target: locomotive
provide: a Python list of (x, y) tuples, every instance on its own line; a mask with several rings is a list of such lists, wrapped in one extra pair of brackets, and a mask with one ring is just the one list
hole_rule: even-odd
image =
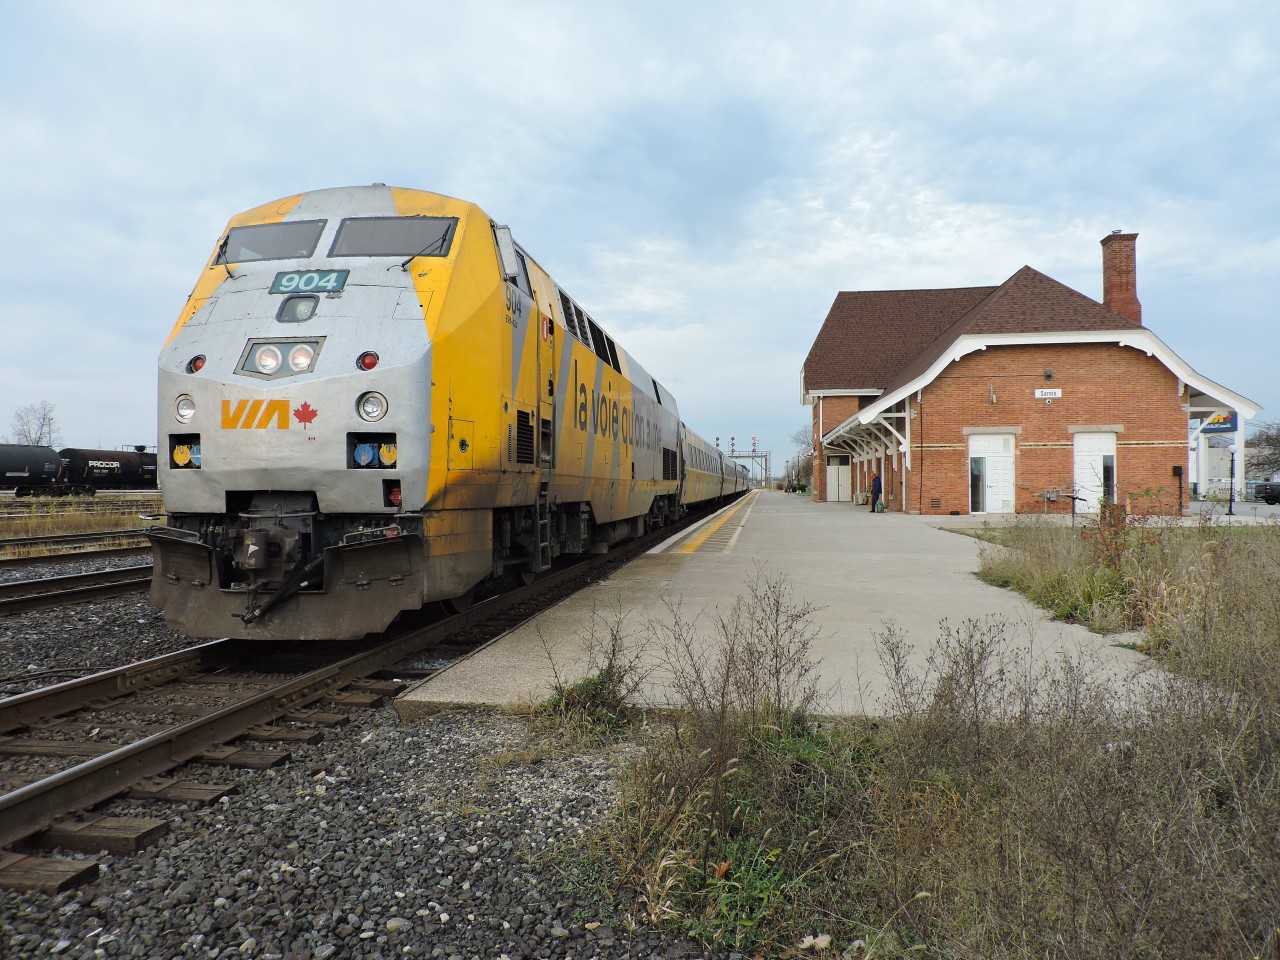
[(171, 625), (195, 636), (255, 639), (352, 639), (387, 628), (396, 616), (434, 601), (460, 610), (484, 581), (512, 574), (529, 581), (561, 556), (600, 551), (681, 517), (692, 505), (735, 497), (749, 486), (746, 471), (682, 423), (675, 397), (612, 338), (501, 226), (474, 204), (432, 192), (378, 185), (310, 191), (265, 204), (230, 219), (159, 355), (160, 473), (167, 523), (150, 531), (155, 560), (150, 598)]
[(0, 487), (12, 487), (16, 497), (32, 496), (93, 495), (97, 490), (156, 489), (157, 456), (143, 446), (137, 446), (131, 451), (67, 448), (57, 451), (47, 446), (7, 444), (0, 446)]

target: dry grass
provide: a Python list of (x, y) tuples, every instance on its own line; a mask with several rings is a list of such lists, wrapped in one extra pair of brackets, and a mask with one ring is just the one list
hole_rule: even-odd
[(120, 498), (100, 495), (95, 497), (80, 497), (13, 499), (0, 501), (0, 537), (27, 537), (133, 528), (145, 529), (152, 521), (143, 520), (139, 515), (153, 515), (163, 511), (159, 496)]
[(981, 548), (979, 576), (987, 582), (1016, 589), (1061, 619), (1082, 623), (1099, 632), (1144, 628), (1149, 634), (1149, 653), (1185, 641), (1188, 630), (1198, 635), (1193, 645), (1202, 646), (1224, 630), (1234, 637), (1241, 634), (1240, 626), (1227, 623), (1243, 616), (1253, 625), (1261, 618), (1264, 632), (1276, 637), (1280, 622), (1280, 525), (1220, 526), (1205, 523), (1190, 527), (1164, 523), (1155, 518), (1128, 517), (1113, 504), (1098, 520), (1075, 530), (1032, 520), (1004, 528), (1000, 541)]
[[(159, 498), (111, 498), (101, 496), (93, 498), (57, 498), (4, 501), (0, 509), (0, 538), (23, 538), (117, 530), (136, 529), (141, 533), (154, 521), (143, 520), (141, 515), (154, 514), (162, 509)], [(67, 548), (43, 546), (0, 546), (0, 558), (19, 558), (40, 557), (62, 552)], [(121, 537), (102, 543), (96, 547), (120, 547), (137, 545), (138, 538)]]
[[(1111, 562), (1124, 578), (1123, 591), (1096, 606), (1123, 622), (1157, 622), (1160, 652), (1176, 671), (1157, 671), (1125, 684), (1095, 674), (1087, 661), (1064, 659), (1036, 667), (1025, 649), (1032, 641), (997, 619), (942, 625), (925, 667), (911, 667), (906, 638), (888, 626), (875, 639), (893, 693), (889, 718), (818, 723), (809, 712), (820, 701), (811, 656), (814, 609), (794, 598), (785, 579), (759, 575), (727, 615), (701, 624), (675, 613), (664, 637), (678, 705), (664, 731), (646, 742), (626, 773), (620, 817), (604, 837), (634, 917), (680, 930), (712, 944), (764, 956), (1022, 958), (1252, 957), (1274, 955), (1280, 896), (1280, 595), (1273, 532), (1256, 536), (1189, 531), (1186, 540), (1076, 543), (1044, 537), (1049, 557), (1027, 558), (1029, 564)], [(1259, 582), (1258, 562), (1272, 565)]]

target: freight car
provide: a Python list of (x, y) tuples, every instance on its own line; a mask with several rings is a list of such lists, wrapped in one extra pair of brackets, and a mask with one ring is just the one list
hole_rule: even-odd
[(157, 457), (154, 452), (148, 452), (144, 446), (137, 446), (132, 451), (68, 448), (59, 451), (61, 465), (56, 482), (66, 492), (92, 495), (96, 490), (156, 489)]
[(433, 601), (464, 607), (479, 583), (509, 573), (530, 580), (562, 555), (597, 552), (677, 518), (692, 505), (736, 496), (747, 488), (746, 471), (684, 425), (674, 396), (631, 356), (498, 225), (472, 203), (428, 192), (378, 185), (307, 192), (271, 202), (231, 218), (159, 355), (160, 480), (169, 525), (151, 529), (155, 560), (151, 597), (172, 625), (194, 635), (251, 638), (348, 639), (385, 629), (398, 614)]
[(0, 444), (0, 488), (13, 489), (16, 496), (27, 496), (53, 484), (61, 465), (59, 454), (48, 446), (17, 444)]
[(156, 454), (141, 446), (129, 451), (66, 448), (55, 452), (51, 447), (22, 445), (0, 445), (0, 487), (13, 487), (16, 497), (42, 496), (92, 495), (99, 490), (156, 489)]

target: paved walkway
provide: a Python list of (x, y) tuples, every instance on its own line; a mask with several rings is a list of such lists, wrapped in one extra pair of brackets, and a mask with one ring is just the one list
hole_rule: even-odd
[[(522, 705), (545, 698), (556, 675), (570, 682), (590, 670), (591, 649), (607, 639), (611, 625), (635, 644), (671, 625), (673, 604), (687, 620), (696, 618), (699, 637), (714, 633), (715, 617), (726, 614), (754, 577), (785, 573), (795, 602), (815, 604), (818, 633), (812, 652), (819, 661), (820, 685), (831, 694), (826, 708), (833, 713), (879, 712), (887, 686), (874, 638), (891, 623), (909, 638), (914, 664), (922, 665), (945, 620), (954, 627), (968, 618), (996, 616), (1009, 622), (1018, 645), (1032, 639), (1037, 656), (1085, 654), (1111, 675), (1123, 676), (1145, 663), (1145, 658), (1079, 626), (1055, 623), (1015, 593), (983, 584), (975, 577), (981, 541), (939, 527), (966, 525), (967, 518), (925, 518), (894, 513), (875, 514), (849, 503), (815, 503), (803, 496), (763, 490), (750, 495), (698, 528), (621, 569), (615, 576), (564, 601), (532, 622), (498, 639), (400, 698), (400, 711), (408, 716), (453, 704)], [(670, 702), (671, 696), (658, 670), (642, 693), (649, 703)]]

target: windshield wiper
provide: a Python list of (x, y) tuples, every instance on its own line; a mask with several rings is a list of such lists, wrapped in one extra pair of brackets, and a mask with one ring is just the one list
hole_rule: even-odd
[(403, 271), (408, 272), (408, 265), (416, 258), (426, 255), (435, 248), (439, 248), (442, 251), (450, 236), (450, 230), (446, 229), (440, 237), (433, 241), (417, 253), (405, 259), (400, 265)]
[(214, 263), (216, 264), (221, 263), (224, 267), (229, 278), (237, 279), (230, 269), (229, 264), (226, 258), (226, 253), (229, 242), (229, 233), (223, 240), (218, 249)]

